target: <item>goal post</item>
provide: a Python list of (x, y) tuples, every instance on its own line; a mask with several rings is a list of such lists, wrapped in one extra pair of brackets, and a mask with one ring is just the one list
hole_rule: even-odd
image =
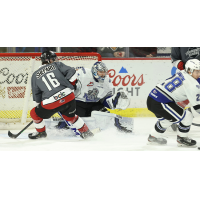
[[(35, 105), (32, 98), (31, 81), (31, 77), (34, 71), (41, 66), (41, 61), (40, 59), (41, 53), (0, 53), (0, 129), (14, 129), (22, 127), (32, 120), (30, 116), (30, 111)], [(88, 52), (84, 53), (56, 53), (59, 61), (69, 66), (76, 68), (86, 67), (87, 68), (91, 68), (95, 62), (102, 60), (100, 54), (93, 52)]]

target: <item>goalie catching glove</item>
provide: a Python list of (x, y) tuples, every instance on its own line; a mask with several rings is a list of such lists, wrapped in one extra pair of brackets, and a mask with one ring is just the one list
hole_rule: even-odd
[(130, 103), (130, 99), (128, 97), (128, 92), (123, 90), (121, 90), (111, 97), (107, 99), (106, 100), (111, 110), (112, 109), (120, 109), (124, 110), (128, 108), (126, 107), (128, 107)]

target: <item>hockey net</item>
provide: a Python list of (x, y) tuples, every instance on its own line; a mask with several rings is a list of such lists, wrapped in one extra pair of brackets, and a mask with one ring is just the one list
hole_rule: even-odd
[[(30, 111), (35, 105), (32, 99), (31, 82), (31, 76), (34, 71), (41, 65), (40, 57), (42, 53), (0, 53), (0, 116), (0, 129), (13, 129), (18, 127), (20, 128), (32, 120), (30, 116)], [(101, 55), (97, 53), (91, 53), (56, 53), (59, 61), (67, 65), (75, 68), (79, 68), (84, 67), (91, 68), (94, 63), (101, 60)]]

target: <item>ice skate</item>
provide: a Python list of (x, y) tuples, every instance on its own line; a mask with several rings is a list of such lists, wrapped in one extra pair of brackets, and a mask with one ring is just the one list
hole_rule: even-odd
[(47, 135), (45, 131), (43, 132), (39, 132), (31, 133), (27, 136), (31, 139), (34, 139), (45, 138)]
[(158, 145), (163, 145), (167, 144), (167, 140), (163, 138), (157, 138), (153, 136), (149, 135), (148, 139), (149, 143), (149, 144)]
[(88, 131), (81, 133), (80, 136), (81, 137), (84, 139), (86, 139), (90, 137), (93, 137), (94, 135), (88, 128)]
[(186, 137), (181, 137), (177, 135), (177, 146), (180, 147), (196, 147), (196, 141), (190, 138)]

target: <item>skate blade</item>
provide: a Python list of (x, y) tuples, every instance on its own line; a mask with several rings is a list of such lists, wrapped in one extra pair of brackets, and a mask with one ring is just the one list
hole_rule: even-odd
[(188, 146), (184, 144), (181, 144), (177, 143), (177, 146), (180, 147), (192, 148), (196, 148), (197, 146), (198, 145)]
[(152, 146), (150, 145), (155, 146), (166, 146), (167, 144), (168, 143), (164, 144), (160, 144), (155, 142), (149, 142), (148, 140), (147, 145), (148, 145)]

